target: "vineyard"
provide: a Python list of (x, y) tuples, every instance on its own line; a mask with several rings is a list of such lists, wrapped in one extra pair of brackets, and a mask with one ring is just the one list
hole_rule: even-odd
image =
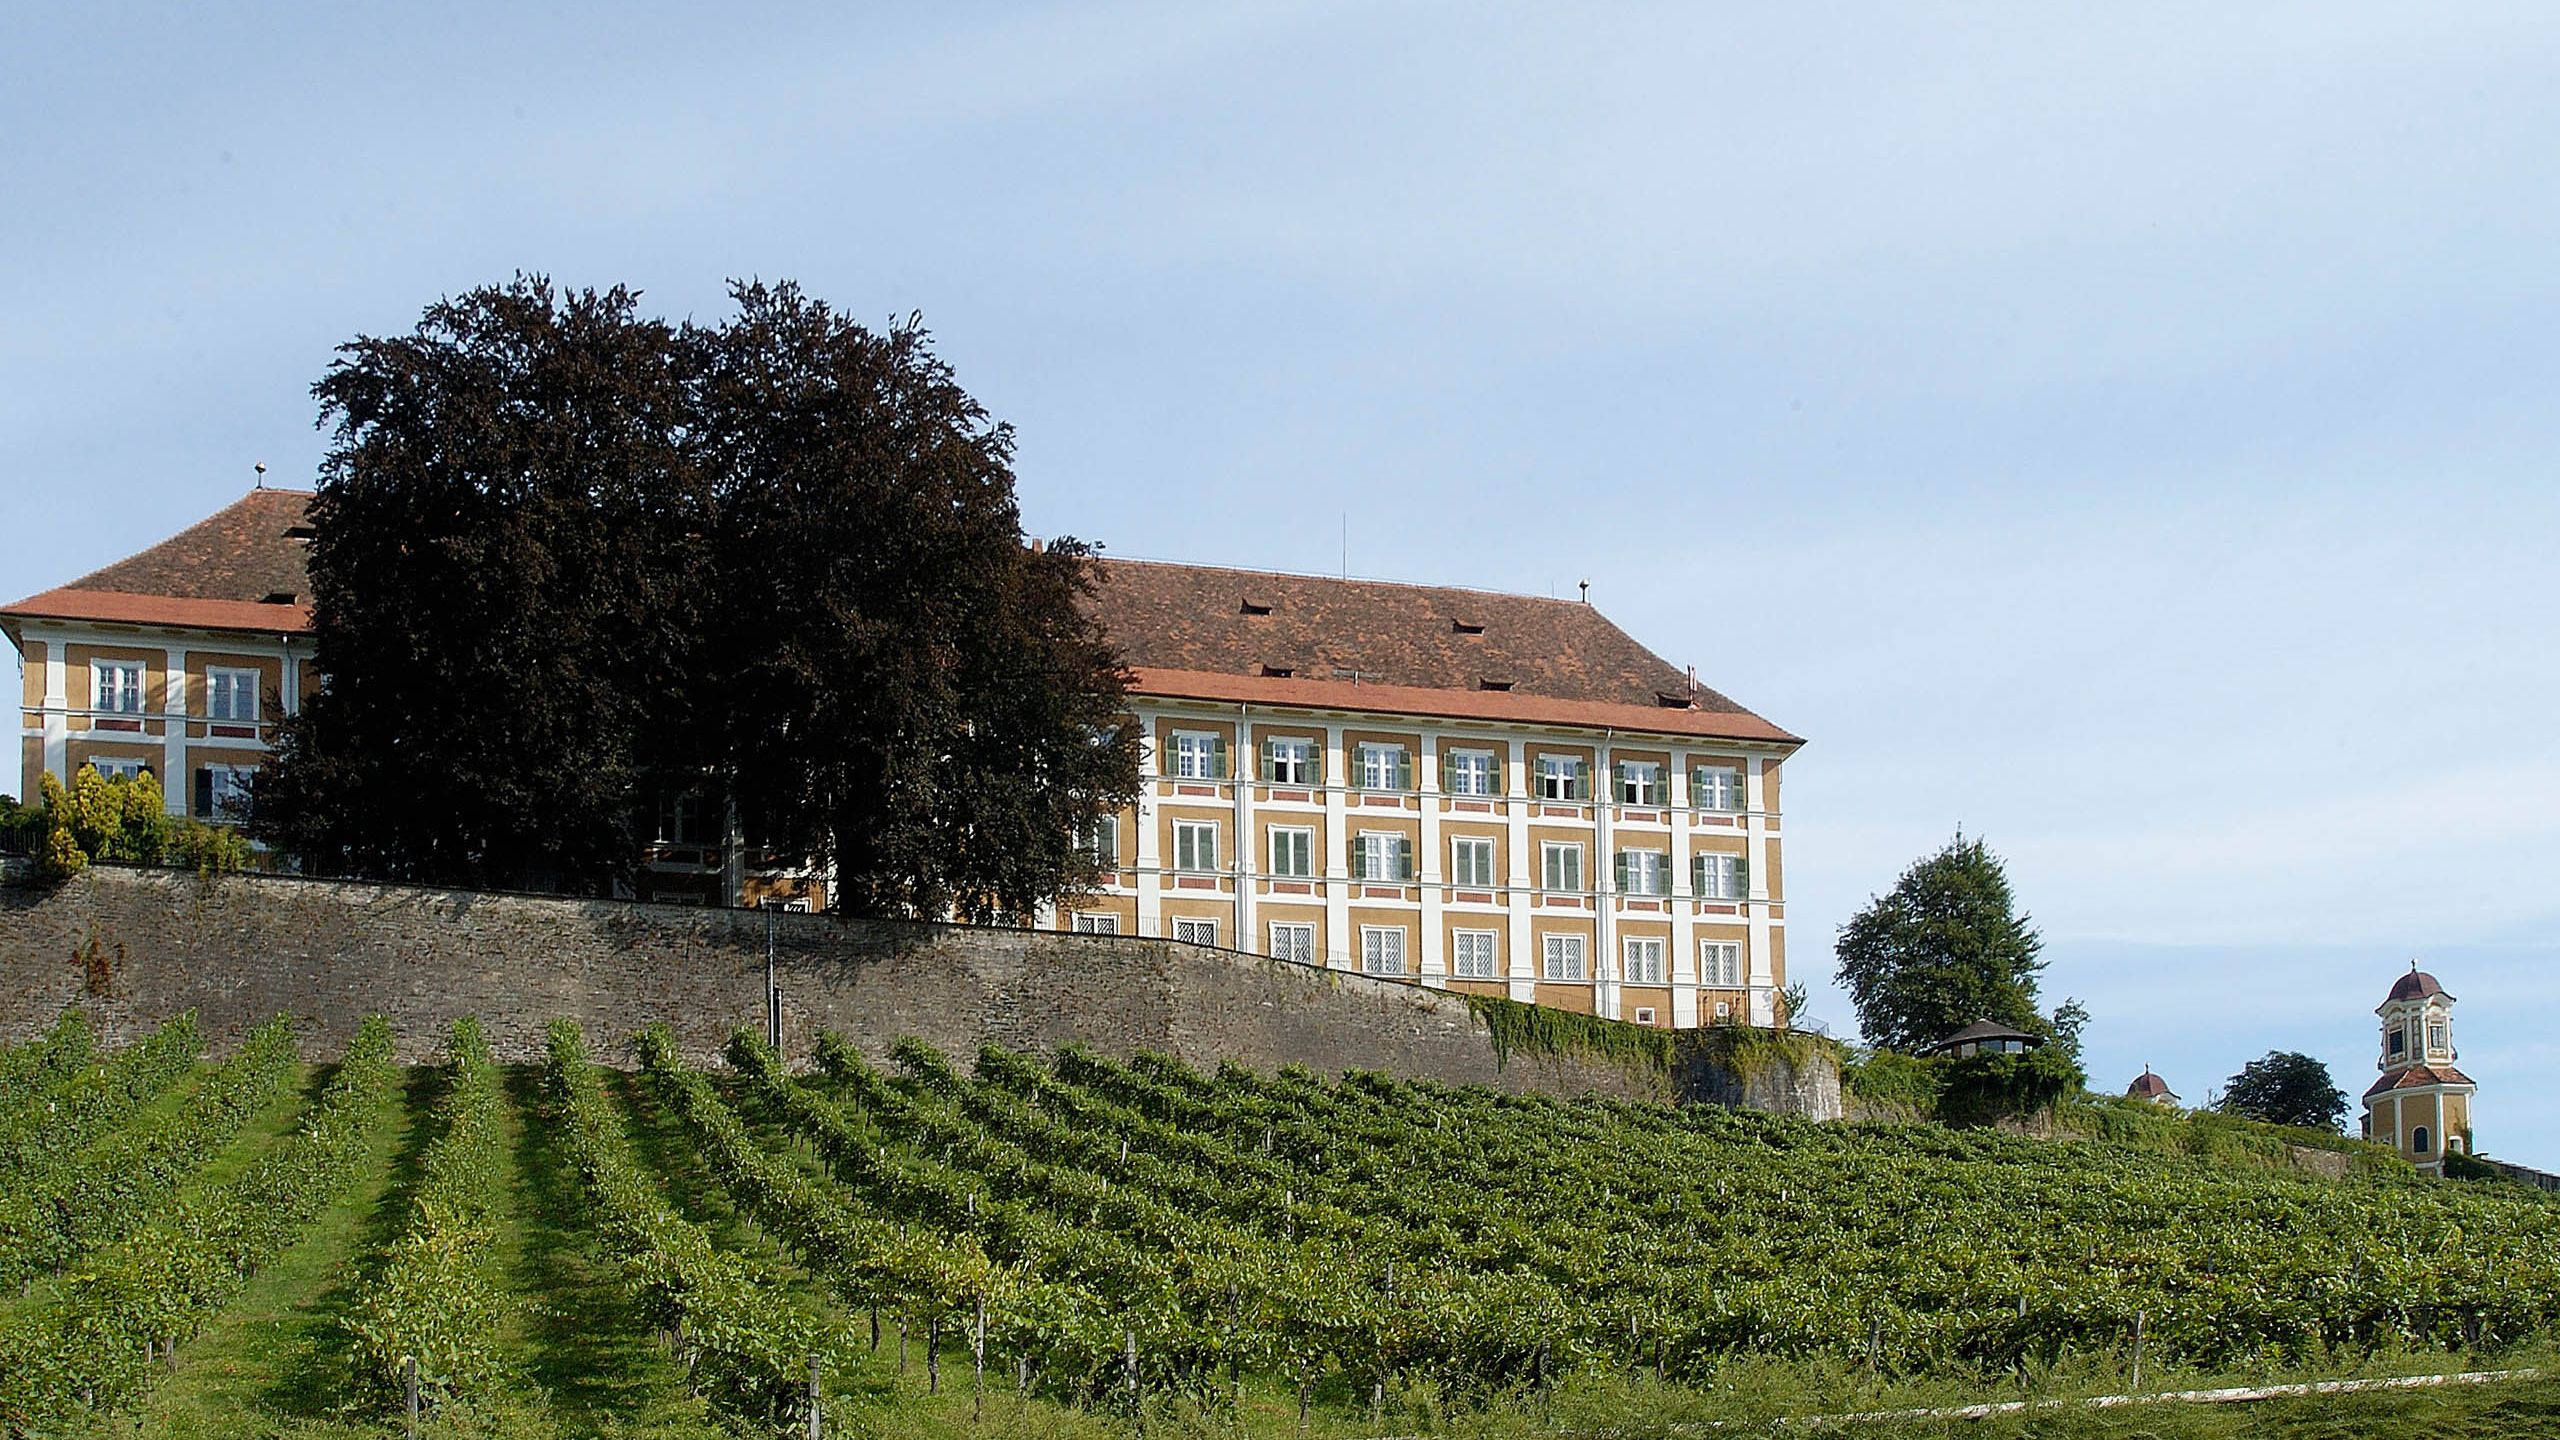
[(1550, 1415), (1558, 1397), (1608, 1385), (1708, 1416), (1742, 1376), (1788, 1367), (1867, 1396), (1914, 1384), (2013, 1396), (2038, 1376), (2335, 1373), (2380, 1353), (2463, 1366), (2545, 1338), (2560, 1318), (2560, 1207), (2532, 1191), (2375, 1175), (2339, 1182), (2205, 1164), (2123, 1146), (1922, 1127), (1842, 1127), (1732, 1111), (1528, 1097), (1359, 1074), (1201, 1072), (1159, 1057), (944, 1055), (910, 1042), (876, 1063), (829, 1037), (798, 1067), (741, 1033), (718, 1069), (687, 1066), (663, 1033), (592, 1038), (556, 1025), (545, 1066), (503, 1070), (473, 1023), (454, 1028), (443, 1067), (403, 1072), (379, 1021), (313, 1068), (280, 1020), (212, 1064), (187, 1016), (111, 1055), (75, 1015), (0, 1058), (0, 1423), (8, 1436), (532, 1434), (876, 1434), (904, 1413), (914, 1433), (1113, 1433), (1183, 1424), (1213, 1433), (1370, 1434)]

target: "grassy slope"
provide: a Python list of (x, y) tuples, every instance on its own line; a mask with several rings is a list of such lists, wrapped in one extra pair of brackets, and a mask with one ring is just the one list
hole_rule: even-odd
[[(176, 1364), (139, 1413), (105, 1420), (93, 1433), (117, 1436), (260, 1437), (334, 1433), (326, 1422), (342, 1391), (335, 1320), (357, 1277), (357, 1267), (382, 1211), (415, 1166), (418, 1083), (414, 1074), (401, 1103), (387, 1108), (373, 1128), (370, 1167), (352, 1195), (323, 1213), (297, 1245), (249, 1281), (232, 1305), (180, 1349)], [(251, 1135), (198, 1177), (193, 1190), (221, 1184), (299, 1119), (299, 1106), (281, 1116), (262, 1116)], [(307, 1102), (325, 1081), (326, 1071), (312, 1070), (298, 1098)]]
[[(400, 1433), (396, 1419), (349, 1410), (339, 1320), (378, 1248), (399, 1231), (441, 1075), (419, 1069), (375, 1133), (372, 1178), (322, 1219), (296, 1248), (252, 1281), (234, 1305), (188, 1346), (142, 1413), (102, 1423), (94, 1435), (203, 1437), (207, 1440), (375, 1440)], [(525, 1303), (507, 1337), (522, 1379), (509, 1393), (429, 1422), (435, 1437), (611, 1437), (615, 1440), (714, 1440), (730, 1434), (686, 1395), (681, 1370), (631, 1314), (615, 1264), (592, 1248), (575, 1177), (545, 1138), (536, 1072), (510, 1072), (509, 1138), (517, 1166), (502, 1211), (501, 1258)], [(1578, 1387), (1539, 1409), (1453, 1416), (1419, 1393), (1395, 1398), (1377, 1428), (1351, 1395), (1328, 1395), (1309, 1431), (1297, 1428), (1293, 1397), (1255, 1385), (1233, 1419), (1157, 1412), (1144, 1429), (1149, 1436), (1332, 1436), (1427, 1433), (1495, 1438), (1604, 1430), (1634, 1437), (1712, 1421), (1823, 1409), (1852, 1389), (1840, 1380), (1744, 1366), (1720, 1395), (1609, 1381)], [(1883, 1436), (2122, 1437), (2489, 1435), (2560, 1433), (2560, 1383), (2211, 1407), (2151, 1407), (1970, 1422), (1867, 1423), (1839, 1432)], [(896, 1370), (894, 1328), (881, 1355), (829, 1376), (831, 1432), (920, 1440), (999, 1435), (1119, 1436), (1133, 1433), (1128, 1421), (1016, 1400), (1004, 1376), (992, 1375), (983, 1419), (972, 1423), (967, 1348), (957, 1338), (945, 1341), (942, 1394), (926, 1394), (920, 1342), (906, 1372)], [(617, 1076), (611, 1086), (629, 1110), (635, 1147), (663, 1170), (669, 1195), (722, 1238), (820, 1296), (818, 1286), (727, 1204), (642, 1084)], [(219, 1185), (292, 1124), (325, 1075), (311, 1071), (299, 1092), (262, 1115), (194, 1184)], [(1917, 1388), (1871, 1399), (1882, 1404), (1956, 1403), (2010, 1397)], [(2077, 1394), (2111, 1387), (2094, 1373), (2053, 1379)]]

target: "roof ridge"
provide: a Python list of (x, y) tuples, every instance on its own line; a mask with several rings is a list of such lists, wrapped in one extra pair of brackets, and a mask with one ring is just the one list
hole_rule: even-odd
[(1587, 599), (1540, 596), (1529, 593), (1472, 586), (1289, 570), (1200, 563), (1151, 557), (1105, 555), (1100, 557), (1107, 564), (1133, 564), (1256, 576), (1323, 581), (1328, 583), (1366, 585), (1398, 589), (1439, 591), (1588, 609), (1601, 614)]

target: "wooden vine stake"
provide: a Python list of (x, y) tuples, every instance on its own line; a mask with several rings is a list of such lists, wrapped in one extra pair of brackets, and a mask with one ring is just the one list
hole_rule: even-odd
[(2138, 1309), (2134, 1324), (2131, 1369), (2131, 1390), (2138, 1392), (2142, 1385), (2142, 1369), (2147, 1311)]
[(406, 1428), (407, 1440), (418, 1440), (421, 1408), (419, 1366), (416, 1355), (403, 1356)]
[(973, 1378), (973, 1422), (983, 1417), (985, 1361), (986, 1299), (982, 1293), (977, 1297), (975, 1309), (975, 1321), (972, 1338)]
[(807, 1400), (808, 1408), (806, 1440), (822, 1440), (823, 1413), (820, 1362), (819, 1357), (812, 1355), (808, 1363)]

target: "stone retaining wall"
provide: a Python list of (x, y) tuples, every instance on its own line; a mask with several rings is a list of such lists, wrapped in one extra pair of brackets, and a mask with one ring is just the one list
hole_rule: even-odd
[[(714, 1056), (734, 1024), (762, 1022), (767, 916), (752, 912), (262, 876), (202, 877), (164, 870), (96, 866), (57, 886), (33, 883), (23, 865), (0, 877), (0, 1042), (27, 1039), (71, 1006), (88, 1010), (111, 1042), (123, 1043), (191, 1007), (217, 1051), (278, 1012), (295, 1016), (308, 1054), (334, 1052), (367, 1012), (388, 1015), (409, 1061), (433, 1058), (452, 1019), (477, 1014), (503, 1061), (538, 1059), (545, 1024), (562, 1015), (581, 1021), (601, 1054), (618, 1055), (634, 1030), (663, 1020), (695, 1059)], [(1670, 1098), (1670, 1076), (1601, 1058), (1512, 1056), (1503, 1064), (1463, 998), (1413, 986), (1165, 941), (777, 914), (773, 917), (786, 1053), (805, 1057), (819, 1028), (837, 1030), (875, 1055), (914, 1033), (965, 1063), (983, 1041), (1040, 1051), (1077, 1041), (1114, 1055), (1152, 1048), (1208, 1068), (1228, 1059), (1265, 1070), (1296, 1061), (1328, 1075), (1353, 1067), (1519, 1090)]]

